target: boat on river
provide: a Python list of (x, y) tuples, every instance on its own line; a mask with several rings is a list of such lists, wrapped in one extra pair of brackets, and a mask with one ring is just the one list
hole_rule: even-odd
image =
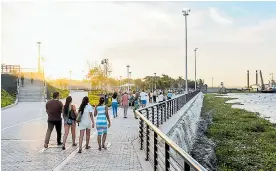
[(262, 90), (260, 91), (263, 93), (276, 93), (276, 84), (273, 84), (269, 85), (269, 86)]

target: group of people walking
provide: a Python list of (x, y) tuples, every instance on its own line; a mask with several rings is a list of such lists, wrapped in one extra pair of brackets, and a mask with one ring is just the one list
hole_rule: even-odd
[(139, 98), (139, 94), (136, 95), (135, 91), (133, 94), (129, 94), (126, 92), (122, 93), (118, 93), (121, 95), (119, 97), (117, 92), (114, 92), (113, 96), (112, 97), (112, 106), (113, 116), (114, 118), (118, 117), (118, 106), (121, 106), (124, 110), (124, 118), (127, 118), (127, 112), (130, 105), (131, 107), (133, 102), (134, 106), (133, 110), (135, 118), (138, 119), (136, 116), (134, 111), (139, 108), (139, 101), (138, 103)]
[[(62, 149), (65, 150), (67, 146), (65, 146), (70, 129), (71, 129), (72, 139), (72, 146), (77, 146), (76, 139), (76, 126), (78, 125), (80, 131), (79, 142), (79, 153), (83, 152), (82, 151), (82, 146), (84, 135), (86, 135), (86, 139), (85, 150), (90, 148), (89, 144), (91, 129), (95, 127), (97, 131), (98, 135), (97, 139), (100, 152), (102, 148), (107, 150), (105, 143), (107, 136), (107, 130), (111, 125), (110, 118), (108, 112), (108, 107), (105, 102), (105, 97), (100, 97), (98, 105), (93, 108), (89, 103), (89, 99), (87, 96), (83, 97), (81, 104), (77, 110), (74, 104), (72, 104), (72, 97), (70, 96), (67, 97), (64, 105), (59, 99), (59, 92), (53, 92), (53, 100), (48, 101), (46, 104), (46, 111), (48, 115), (48, 127), (45, 138), (44, 147), (48, 148), (50, 138), (53, 128), (55, 127), (57, 134), (57, 144), (62, 145)], [(127, 118), (127, 112), (129, 107), (133, 102), (133, 110), (135, 118), (138, 119), (136, 115), (135, 110), (139, 109), (140, 105), (144, 108), (147, 104), (148, 98), (150, 102), (157, 102), (156, 94), (157, 95), (156, 89), (154, 92), (147, 93), (143, 90), (142, 92), (135, 92), (128, 94), (127, 92), (121, 93), (114, 92), (112, 96), (112, 107), (113, 117), (116, 118), (118, 117), (118, 108), (119, 104), (124, 110), (124, 118)], [(158, 97), (160, 103), (165, 100), (165, 99), (161, 90)], [(64, 129), (63, 142), (61, 140), (62, 118), (63, 118)], [(171, 99), (173, 95), (170, 91), (167, 95), (167, 99)]]
[[(57, 134), (57, 144), (62, 145), (62, 149), (65, 150), (67, 146), (65, 146), (69, 132), (71, 127), (72, 141), (72, 146), (77, 146), (76, 139), (76, 126), (77, 124), (80, 131), (79, 142), (79, 153), (83, 152), (82, 151), (82, 146), (84, 135), (86, 133), (86, 140), (85, 149), (89, 149), (90, 132), (92, 128), (96, 127), (98, 135), (97, 140), (98, 140), (99, 150), (106, 149), (105, 143), (107, 135), (107, 128), (111, 127), (111, 122), (108, 113), (108, 107), (104, 105), (104, 99), (102, 96), (99, 100), (99, 104), (94, 109), (89, 103), (89, 99), (86, 95), (82, 100), (82, 102), (77, 112), (75, 105), (72, 104), (72, 97), (70, 96), (67, 97), (64, 105), (59, 99), (59, 92), (53, 92), (53, 100), (48, 101), (46, 104), (46, 111), (48, 115), (48, 127), (45, 138), (44, 147), (48, 148), (50, 138), (53, 128), (55, 127)], [(62, 116), (63, 118), (64, 126), (64, 130), (63, 143), (61, 140)], [(96, 117), (96, 122), (94, 121), (94, 117)]]

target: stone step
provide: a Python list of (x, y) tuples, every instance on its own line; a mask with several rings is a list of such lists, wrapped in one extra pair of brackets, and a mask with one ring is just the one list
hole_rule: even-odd
[(22, 89), (19, 89), (19, 91), (24, 92), (44, 92), (44, 88), (26, 88)]
[(19, 102), (44, 102), (45, 100), (45, 98), (37, 98), (33, 99), (18, 99)]
[(19, 96), (21, 95), (17, 96), (19, 99), (34, 99), (41, 98), (45, 98), (45, 96), (44, 95), (40, 96), (41, 95), (37, 96)]
[(27, 99), (32, 98), (38, 98), (45, 97), (44, 94), (39, 94), (35, 95), (18, 95), (18, 98), (22, 99), (25, 98)]
[(35, 95), (44, 94), (44, 91), (20, 91), (18, 95), (26, 96)]

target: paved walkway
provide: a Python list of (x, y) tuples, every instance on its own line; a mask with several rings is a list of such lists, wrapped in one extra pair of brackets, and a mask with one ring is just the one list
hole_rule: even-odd
[[(2, 111), (1, 130), (1, 143), (2, 161), (1, 169), (9, 171), (14, 170), (37, 170), (80, 170), (119, 171), (124, 170), (137, 171), (142, 170), (142, 168), (132, 142), (138, 137), (138, 121), (134, 118), (132, 110), (129, 108), (127, 120), (123, 118), (123, 109), (119, 108), (119, 117), (115, 119), (111, 118), (111, 127), (108, 131), (107, 142), (107, 150), (98, 151), (98, 148), (96, 138), (96, 129), (92, 130), (90, 143), (91, 149), (87, 150), (83, 149), (83, 153), (77, 153), (79, 147), (72, 147), (71, 135), (68, 136), (67, 143), (67, 149), (63, 151), (60, 146), (56, 146), (56, 133), (53, 131), (50, 143), (49, 148), (45, 150), (43, 148), (44, 139), (47, 128), (47, 119), (45, 111), (45, 103), (43, 102), (36, 103), (22, 102), (16, 106)], [(76, 93), (72, 93), (73, 101), (78, 107), (82, 97), (86, 95), (80, 92)], [(77, 129), (77, 138), (80, 132)], [(111, 111), (109, 111), (111, 117), (112, 115)]]

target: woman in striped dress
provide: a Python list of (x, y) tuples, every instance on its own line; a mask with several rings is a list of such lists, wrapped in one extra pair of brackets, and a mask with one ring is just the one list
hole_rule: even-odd
[[(99, 149), (101, 152), (101, 148), (107, 149), (106, 148), (105, 143), (107, 135), (107, 127), (109, 128), (111, 124), (110, 119), (108, 113), (108, 107), (104, 105), (104, 99), (102, 96), (99, 101), (99, 105), (95, 108), (94, 113), (95, 118), (97, 115), (96, 123), (96, 127), (98, 134), (97, 140), (98, 140)], [(108, 124), (107, 122), (108, 120)]]

